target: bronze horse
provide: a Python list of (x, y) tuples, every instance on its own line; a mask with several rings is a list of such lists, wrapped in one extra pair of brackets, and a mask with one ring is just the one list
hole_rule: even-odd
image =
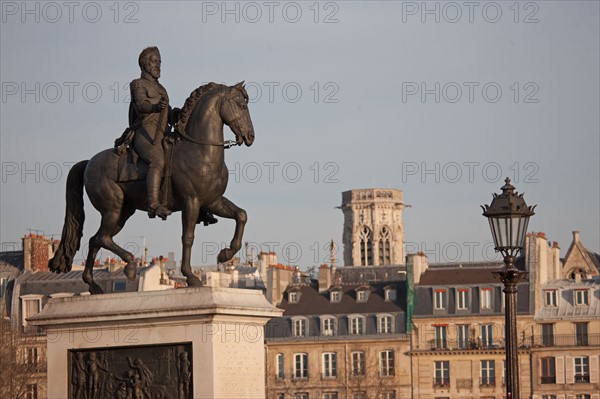
[[(195, 228), (202, 210), (224, 218), (235, 219), (235, 232), (229, 248), (222, 249), (217, 258), (218, 262), (227, 262), (240, 250), (244, 228), (247, 218), (246, 212), (224, 197), (228, 181), (228, 170), (224, 161), (224, 151), (227, 145), (224, 141), (224, 123), (232, 130), (236, 137), (236, 144), (250, 146), (254, 140), (254, 129), (248, 109), (248, 96), (242, 81), (233, 87), (212, 83), (202, 86), (195, 90), (185, 102), (177, 128), (183, 138), (181, 142), (174, 147), (172, 157), (172, 183), (167, 205), (170, 210), (182, 212), (183, 233), (182, 238), (183, 249), (181, 272), (187, 279), (188, 286), (201, 286), (201, 282), (192, 272), (190, 261)], [(103, 293), (102, 289), (93, 279), (93, 265), (98, 252), (102, 247), (114, 253), (127, 263), (123, 271), (131, 281), (136, 275), (135, 256), (118, 245), (112, 240), (136, 210), (147, 210), (147, 203), (145, 181), (117, 182), (117, 172), (119, 157), (112, 148), (97, 154), (88, 161), (82, 161), (74, 165), (68, 174), (66, 196), (66, 214), (60, 244), (54, 256), (49, 262), (50, 270), (58, 273), (70, 271), (75, 253), (79, 249), (84, 224), (83, 191), (84, 187), (91, 202), (101, 215), (101, 224), (96, 234), (89, 239), (89, 248), (83, 278), (92, 294)]]

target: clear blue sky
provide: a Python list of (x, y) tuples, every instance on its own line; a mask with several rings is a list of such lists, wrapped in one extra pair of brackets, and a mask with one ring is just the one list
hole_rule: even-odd
[[(583, 242), (592, 251), (600, 251), (599, 2), (591, 1), (505, 2), (476, 2), (472, 7), (460, 2), (311, 2), (220, 2), (78, 2), (71, 6), (58, 3), (2, 1), (1, 42), (1, 238), (3, 249), (10, 249), (30, 228), (57, 235), (62, 228), (67, 167), (110, 146), (127, 125), (128, 83), (139, 75), (137, 56), (144, 47), (157, 44), (162, 54), (162, 84), (168, 89), (172, 106), (181, 106), (189, 93), (203, 82), (248, 83), (256, 140), (254, 146), (227, 150), (226, 159), (231, 171), (227, 197), (248, 211), (249, 221), (244, 239), (260, 250), (276, 250), (282, 262), (308, 267), (328, 259), (327, 244), (332, 239), (341, 244), (342, 231), (341, 192), (352, 188), (387, 187), (403, 189), (407, 205), (404, 220), (408, 250), (424, 250), (432, 261), (477, 260), (492, 258), (490, 231), (478, 205), (489, 202), (507, 175), (530, 204), (539, 204), (529, 230), (542, 231), (566, 251), (573, 230), (580, 230)], [(179, 214), (162, 223), (138, 212), (116, 239), (138, 254), (144, 236), (151, 255), (181, 254)], [(208, 229), (198, 226), (192, 265), (215, 264), (217, 247), (229, 242), (233, 233), (233, 221), (223, 220)], [(86, 199), (85, 243), (98, 226), (99, 217)]]

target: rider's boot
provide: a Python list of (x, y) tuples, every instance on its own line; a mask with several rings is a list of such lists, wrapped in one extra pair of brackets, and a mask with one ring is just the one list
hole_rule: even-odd
[(199, 217), (197, 223), (197, 224), (202, 223), (206, 226), (217, 223), (218, 219), (215, 218), (213, 214), (209, 212), (202, 208), (201, 208)]
[(148, 208), (148, 214), (151, 219), (157, 216), (164, 220), (169, 216), (172, 212), (167, 209), (164, 205), (160, 204), (159, 199), (159, 195), (161, 179), (161, 175), (160, 170), (151, 167), (148, 171), (146, 182), (147, 182)]

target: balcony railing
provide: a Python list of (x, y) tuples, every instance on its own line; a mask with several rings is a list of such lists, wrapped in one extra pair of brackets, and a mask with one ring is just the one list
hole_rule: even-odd
[(550, 335), (540, 335), (525, 337), (522, 341), (522, 346), (547, 347), (591, 346), (600, 346), (600, 333), (593, 333), (595, 334), (578, 335), (572, 334)]
[(588, 374), (575, 374), (574, 378), (574, 382), (577, 383), (589, 383), (590, 381), (590, 375)]
[(496, 381), (494, 377), (488, 377), (486, 378), (480, 378), (480, 379), (479, 383), (480, 387), (495, 387), (496, 383)]
[(555, 384), (556, 382), (556, 376), (542, 376), (541, 379), (541, 384)]
[(436, 387), (440, 388), (443, 387), (449, 387), (450, 385), (450, 381), (449, 377), (444, 377), (438, 378), (440, 377), (434, 377), (433, 382), (433, 386)]
[(433, 339), (428, 342), (428, 350), (464, 350), (487, 349), (500, 349), (504, 348), (504, 340), (497, 339), (497, 340), (488, 341), (484, 342), (480, 340), (470, 340), (466, 342), (465, 341), (447, 340), (446, 341)]

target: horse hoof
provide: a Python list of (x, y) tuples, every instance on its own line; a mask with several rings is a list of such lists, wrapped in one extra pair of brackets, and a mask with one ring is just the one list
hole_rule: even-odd
[(136, 266), (133, 264), (129, 263), (125, 266), (124, 271), (124, 273), (128, 279), (128, 280), (132, 281), (135, 279), (136, 275)]
[(188, 287), (200, 287), (203, 285), (200, 279), (195, 276), (192, 275), (187, 277), (187, 283)]
[(227, 262), (232, 259), (235, 254), (231, 249), (227, 248), (221, 250), (217, 258), (217, 262), (219, 263), (223, 263)]
[(89, 285), (89, 290), (90, 294), (94, 295), (103, 294), (104, 292), (102, 288), (96, 283), (92, 281)]

